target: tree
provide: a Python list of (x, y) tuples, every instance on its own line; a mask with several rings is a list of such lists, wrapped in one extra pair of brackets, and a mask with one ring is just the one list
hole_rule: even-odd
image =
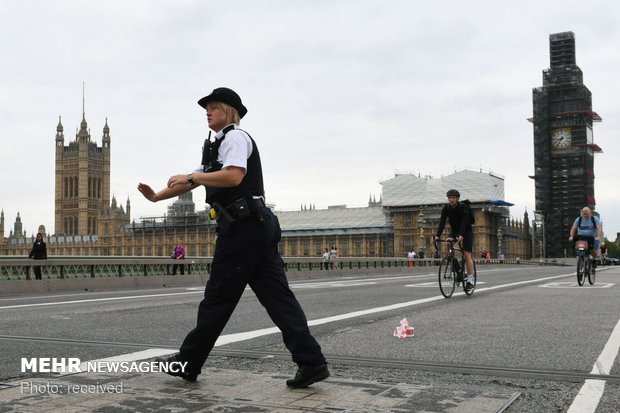
[(607, 256), (609, 257), (616, 258), (620, 258), (620, 246), (613, 242), (611, 242), (606, 238), (605, 237), (604, 241), (607, 247)]

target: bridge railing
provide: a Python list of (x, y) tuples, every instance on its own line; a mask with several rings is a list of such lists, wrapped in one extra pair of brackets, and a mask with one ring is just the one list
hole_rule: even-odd
[[(187, 274), (208, 275), (211, 271), (212, 257), (188, 257), (184, 260), (174, 260), (168, 257), (55, 257), (45, 260), (31, 260), (24, 257), (4, 256), (0, 258), (0, 281), (7, 280), (25, 280), (34, 279), (33, 267), (37, 266), (41, 268), (42, 278), (49, 279), (114, 277), (136, 277), (170, 275), (174, 264), (184, 265)], [(316, 257), (283, 257), (286, 272), (296, 272), (335, 271), (354, 272), (358, 270), (395, 270), (433, 266), (438, 265), (439, 260), (434, 258), (417, 259), (412, 262), (407, 258), (377, 257), (340, 257), (334, 261), (324, 262), (322, 258)], [(509, 259), (489, 261), (478, 259), (476, 265), (493, 264), (514, 264), (563, 265), (565, 262)]]

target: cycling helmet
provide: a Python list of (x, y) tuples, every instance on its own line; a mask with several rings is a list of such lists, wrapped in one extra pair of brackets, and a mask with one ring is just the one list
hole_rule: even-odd
[(458, 190), (454, 189), (449, 189), (446, 195), (448, 197), (452, 196), (459, 197), (460, 197), (460, 194)]

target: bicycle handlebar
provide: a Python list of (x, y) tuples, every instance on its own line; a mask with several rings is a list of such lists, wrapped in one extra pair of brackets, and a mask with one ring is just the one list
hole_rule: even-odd
[(436, 238), (434, 241), (434, 246), (437, 251), (439, 251), (438, 243), (441, 242), (448, 243), (452, 245), (453, 245), (456, 243), (458, 243), (459, 247), (460, 248), (462, 248), (462, 241), (459, 241), (457, 242), (456, 239), (454, 239), (450, 238), (441, 240), (443, 239)]

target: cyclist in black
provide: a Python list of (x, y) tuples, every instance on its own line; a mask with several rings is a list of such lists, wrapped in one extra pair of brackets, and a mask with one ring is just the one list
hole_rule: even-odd
[(445, 227), (446, 219), (449, 219), (451, 230), (448, 239), (452, 239), (458, 242), (462, 242), (462, 246), (467, 276), (465, 288), (470, 291), (474, 286), (474, 267), (472, 257), (474, 239), (474, 235), (470, 219), (471, 210), (468, 205), (459, 202), (460, 194), (458, 190), (454, 189), (450, 189), (446, 195), (448, 199), (448, 204), (443, 207), (439, 224), (436, 236), (433, 237), (433, 241), (440, 237)]

